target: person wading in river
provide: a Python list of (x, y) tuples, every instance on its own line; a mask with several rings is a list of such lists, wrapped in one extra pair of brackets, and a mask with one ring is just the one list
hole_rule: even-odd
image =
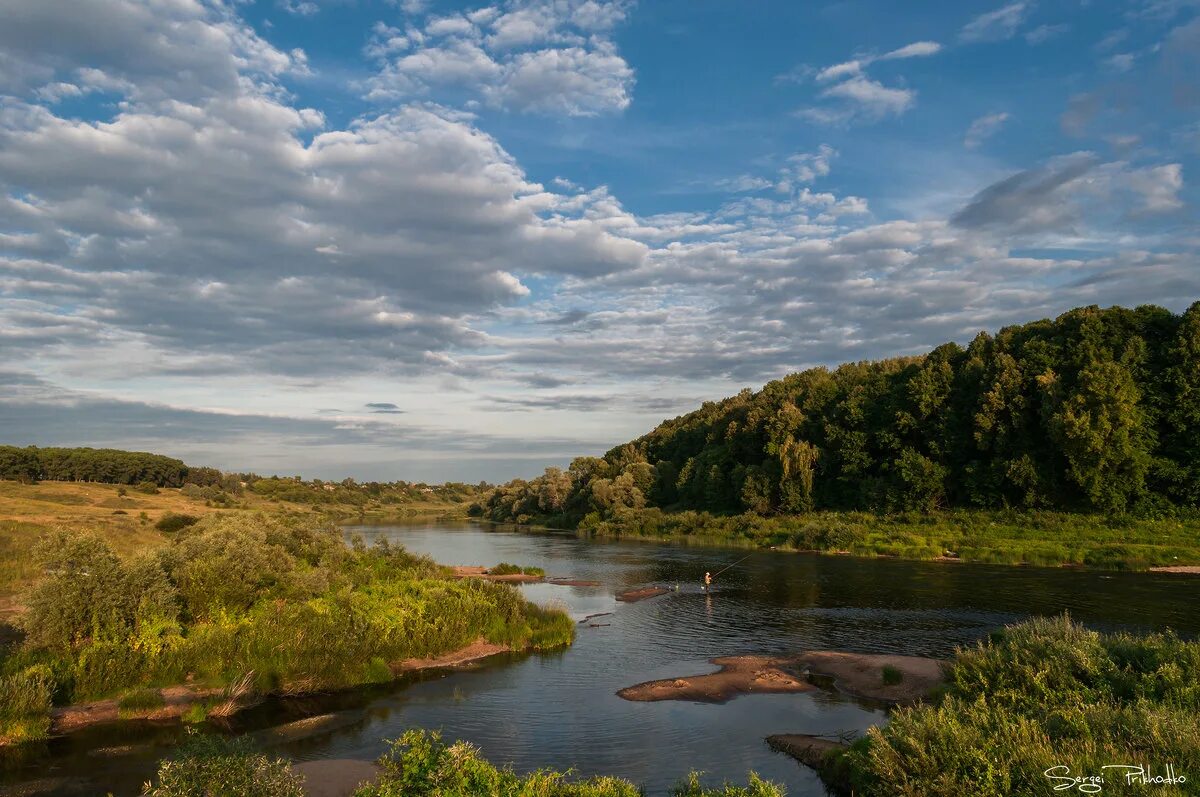
[(712, 583), (712, 577), (711, 573), (706, 571), (704, 578), (704, 589), (706, 592), (710, 590)]

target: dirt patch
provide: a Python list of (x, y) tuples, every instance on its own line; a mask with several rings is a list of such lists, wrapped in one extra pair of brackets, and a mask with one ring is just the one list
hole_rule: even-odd
[(823, 737), (804, 734), (779, 734), (766, 737), (766, 741), (773, 749), (791, 756), (808, 766), (818, 770), (823, 768), (830, 754), (848, 749), (848, 744)]
[(327, 759), (293, 764), (293, 770), (304, 777), (304, 792), (309, 797), (344, 797), (353, 793), (362, 782), (374, 780), (382, 771), (374, 762), (350, 759)]
[(671, 591), (663, 587), (644, 587), (623, 592), (616, 595), (616, 601), (631, 603), (659, 596)]
[(479, 566), (454, 566), (454, 575), (459, 578), (476, 578), (489, 581), (516, 583), (532, 583), (544, 581), (544, 576), (540, 576), (522, 573), (500, 574), (490, 574), (486, 568)]
[(716, 673), (645, 682), (618, 691), (617, 695), (627, 700), (636, 701), (684, 700), (720, 703), (744, 693), (783, 693), (807, 691), (816, 688), (802, 677), (784, 668), (795, 663), (793, 658), (755, 656), (716, 657), (709, 661), (721, 667)]
[(545, 582), (560, 586), (591, 587), (595, 587), (602, 586), (602, 582), (593, 580), (582, 580), (562, 578), (549, 578)]
[(67, 733), (89, 725), (115, 722), (119, 720), (171, 720), (180, 718), (193, 704), (210, 699), (223, 693), (221, 689), (201, 689), (180, 685), (159, 690), (164, 705), (150, 709), (127, 713), (121, 717), (117, 699), (94, 701), (56, 708), (51, 711), (52, 733), (58, 734)]
[(502, 653), (511, 651), (508, 646), (488, 642), (482, 638), (463, 648), (437, 657), (420, 659), (408, 659), (392, 665), (393, 672), (404, 673), (428, 669), (453, 667), (471, 663)]
[(1200, 575), (1200, 566), (1160, 566), (1148, 568), (1152, 572), (1196, 575)]
[[(851, 695), (896, 704), (910, 704), (923, 699), (944, 682), (943, 662), (937, 659), (910, 656), (861, 654), (830, 651), (814, 651), (797, 656), (795, 662), (812, 673), (833, 678), (838, 689)], [(885, 683), (885, 667), (889, 669), (893, 683)]]

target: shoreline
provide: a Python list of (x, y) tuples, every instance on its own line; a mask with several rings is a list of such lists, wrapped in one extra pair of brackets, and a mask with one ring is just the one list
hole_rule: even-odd
[[(723, 535), (677, 533), (654, 535), (631, 533), (604, 533), (546, 526), (532, 523), (522, 524), (506, 521), (496, 521), (471, 517), (469, 521), (481, 524), (508, 527), (519, 533), (546, 533), (569, 534), (584, 539), (640, 542), (652, 544), (664, 544), (685, 547), (697, 546), (759, 552), (772, 551), (782, 553), (849, 558), (867, 560), (890, 560), (921, 563), (982, 565), (1000, 567), (1027, 567), (1052, 570), (1070, 570), (1109, 573), (1200, 575), (1200, 563), (1181, 565), (1150, 565), (1139, 567), (1103, 567), (1080, 562), (1062, 561), (1051, 564), (1032, 561), (999, 561), (966, 557), (957, 553), (923, 557), (884, 552), (860, 552), (844, 549), (823, 549), (793, 546), (785, 542), (772, 542), (769, 538), (761, 541)], [(1052, 537), (1037, 542), (1056, 543)], [(1130, 544), (1145, 547), (1157, 547), (1136, 543)], [(1123, 543), (1105, 543), (1102, 545), (1120, 545)], [(996, 548), (996, 552), (1004, 552), (1004, 548)], [(1162, 550), (1172, 547), (1163, 545)]]
[[(146, 721), (178, 721), (194, 706), (213, 701), (224, 710), (221, 716), (230, 716), (267, 698), (273, 693), (240, 696), (235, 694), (226, 696), (227, 688), (199, 688), (184, 684), (162, 687), (157, 690), (164, 701), (163, 705), (150, 709), (121, 712), (118, 697), (56, 707), (51, 710), (50, 737), (62, 736), (94, 725)], [(474, 664), (501, 654), (519, 652), (507, 645), (491, 643), (481, 638), (463, 647), (431, 658), (412, 658), (389, 664), (394, 676), (393, 683), (407, 675), (441, 669), (452, 669)], [(362, 684), (349, 690), (379, 684)]]

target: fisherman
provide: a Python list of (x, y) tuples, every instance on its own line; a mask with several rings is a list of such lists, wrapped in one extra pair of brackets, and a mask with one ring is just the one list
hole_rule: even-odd
[(712, 584), (712, 577), (711, 573), (706, 571), (704, 578), (704, 589), (707, 593), (710, 589)]

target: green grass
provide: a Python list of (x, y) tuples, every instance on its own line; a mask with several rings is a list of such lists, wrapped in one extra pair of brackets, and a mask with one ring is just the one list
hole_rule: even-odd
[[(1024, 794), (1049, 794), (1055, 784), (1045, 773), (1053, 767), (1067, 767), (1075, 775), (1101, 774), (1104, 765), (1125, 764), (1171, 765), (1190, 782), (1176, 793), (1196, 794), (1200, 759), (1200, 642), (1183, 641), (1171, 634), (1098, 634), (1065, 618), (1035, 619), (1008, 628), (988, 641), (958, 653), (949, 670), (945, 693), (936, 703), (895, 710), (885, 726), (873, 728), (830, 769), (841, 774), (839, 786), (862, 797), (926, 797), (967, 794), (990, 797)], [(1146, 787), (1128, 787), (1113, 775), (1104, 787), (1104, 794), (1142, 794)]]
[(160, 690), (152, 688), (143, 687), (129, 690), (118, 699), (118, 708), (119, 716), (124, 717), (134, 716), (160, 708), (166, 704)]
[(540, 577), (544, 577), (545, 573), (543, 568), (533, 566), (525, 567), (509, 563), (501, 563), (488, 569), (489, 575), (509, 575), (520, 574)]
[(45, 738), (50, 728), (49, 713), (53, 691), (53, 675), (48, 668), (34, 666), (6, 675), (0, 675), (0, 744), (16, 744)]
[(887, 686), (896, 685), (900, 684), (903, 680), (903, 673), (898, 669), (890, 665), (885, 665), (882, 669), (882, 683)]
[(912, 512), (883, 515), (864, 512), (817, 512), (799, 515), (765, 517), (753, 514), (717, 515), (701, 512), (666, 512), (653, 508), (623, 511), (609, 521), (587, 516), (578, 526), (582, 532), (602, 536), (700, 540), (711, 543), (912, 559), (953, 559), (961, 561), (1042, 566), (1076, 565), (1102, 569), (1142, 570), (1155, 566), (1200, 565), (1200, 516), (1158, 519), (1037, 511), (962, 510), (928, 513)]

